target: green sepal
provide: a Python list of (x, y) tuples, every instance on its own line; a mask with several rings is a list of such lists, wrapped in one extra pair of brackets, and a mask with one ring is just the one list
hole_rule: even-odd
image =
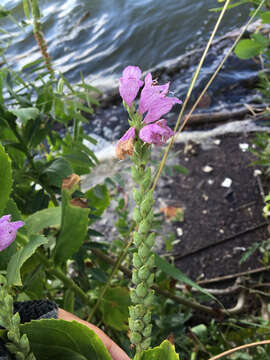
[(145, 242), (149, 248), (152, 248), (155, 242), (155, 233), (151, 233), (147, 238)]
[(139, 269), (138, 274), (139, 279), (144, 280), (148, 279), (148, 278), (150, 274), (148, 267), (145, 265), (144, 265)]
[(130, 326), (131, 331), (135, 331), (142, 332), (144, 328), (144, 324), (141, 320), (137, 319), (138, 320), (133, 321), (135, 320), (130, 320), (129, 324)]
[(141, 203), (142, 199), (142, 195), (138, 189), (134, 188), (132, 189), (133, 193), (133, 197), (136, 203), (139, 204)]
[(149, 167), (145, 170), (144, 174), (143, 181), (141, 181), (141, 185), (142, 185), (144, 190), (146, 191), (149, 187), (151, 184), (152, 179), (151, 172), (151, 168)]
[(148, 291), (148, 290), (144, 283), (140, 283), (137, 287), (136, 289), (136, 293), (138, 297), (144, 298), (147, 295)]
[(135, 206), (133, 213), (133, 218), (134, 220), (137, 224), (141, 222), (142, 218), (140, 212), (140, 210), (136, 207)]
[(154, 300), (154, 290), (150, 290), (149, 292), (148, 290), (148, 293), (145, 299), (144, 300), (144, 304), (147, 306), (153, 305), (152, 304)]
[[(141, 343), (141, 348), (142, 346), (143, 350), (146, 350), (150, 348), (151, 344), (151, 338), (149, 338), (151, 337), (147, 338)], [(167, 359), (166, 356), (164, 359), (168, 360)]]
[(147, 261), (147, 262), (146, 264), (149, 269), (152, 269), (154, 267), (155, 263), (155, 258), (154, 254), (152, 254)]
[(151, 320), (151, 312), (149, 309), (143, 318), (144, 323), (149, 324)]
[(138, 269), (143, 265), (138, 254), (136, 252), (133, 257), (133, 263), (134, 267)]
[(137, 304), (142, 302), (141, 300), (137, 295), (135, 289), (131, 289), (130, 294), (130, 298), (133, 304)]
[(137, 232), (135, 232), (133, 237), (134, 243), (136, 246), (138, 248), (143, 240), (143, 236)]
[(134, 345), (140, 344), (141, 340), (142, 340), (142, 336), (137, 332), (132, 332), (130, 336), (130, 340), (132, 344), (136, 344)]
[(146, 216), (151, 209), (153, 205), (154, 201), (153, 196), (153, 192), (151, 191), (149, 191), (142, 202), (140, 206), (140, 211), (142, 215), (142, 216)]
[(139, 225), (139, 227), (138, 232), (142, 234), (150, 232), (149, 231), (151, 226), (150, 225), (148, 221), (146, 220), (148, 219), (144, 219)]
[(146, 245), (142, 244), (139, 248), (138, 250), (138, 254), (141, 259), (142, 257), (143, 262), (148, 259), (149, 256), (151, 252), (150, 251)]
[(154, 280), (154, 274), (152, 274), (154, 273), (150, 274), (149, 278), (146, 280), (147, 285), (150, 286), (153, 284)]
[(135, 269), (133, 269), (132, 278), (132, 282), (136, 285), (138, 285), (140, 283), (140, 279), (138, 275), (138, 271)]
[(149, 337), (151, 336), (152, 329), (152, 325), (150, 324), (146, 326), (142, 333), (144, 337), (148, 338)]

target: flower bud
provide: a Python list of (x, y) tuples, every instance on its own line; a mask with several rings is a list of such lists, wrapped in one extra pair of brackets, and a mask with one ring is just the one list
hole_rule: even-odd
[(151, 336), (152, 329), (152, 325), (150, 324), (148, 325), (147, 325), (145, 329), (144, 329), (142, 333), (144, 337), (148, 338), (149, 337)]
[(141, 179), (141, 173), (136, 169), (138, 168), (132, 167), (131, 173), (132, 175), (133, 180), (137, 183), (140, 183)]
[(141, 343), (141, 345), (142, 349), (146, 350), (150, 348), (151, 344), (151, 337), (150, 337), (146, 339)]
[(150, 249), (149, 251), (148, 247), (143, 244), (139, 247), (138, 252), (138, 254), (143, 261), (147, 260), (150, 254)]
[(149, 324), (151, 320), (151, 312), (149, 309), (146, 314), (143, 318), (143, 320), (145, 324)]
[(137, 248), (138, 248), (143, 240), (143, 236), (137, 232), (135, 232), (133, 238), (135, 244)]
[(150, 286), (153, 284), (154, 280), (154, 274), (152, 274), (154, 273), (150, 274), (149, 278), (146, 280), (147, 285)]
[(129, 308), (129, 312), (130, 318), (134, 320), (135, 319), (137, 318), (137, 314), (135, 308), (135, 306), (130, 306)]
[(144, 323), (140, 320), (136, 320), (132, 322), (132, 328), (130, 325), (131, 331), (137, 331), (142, 332), (142, 331), (144, 328)]
[(137, 287), (136, 289), (136, 293), (138, 297), (144, 298), (147, 295), (148, 291), (148, 290), (144, 283), (140, 283)]
[(134, 307), (135, 309), (136, 317), (139, 318), (144, 318), (146, 310), (144, 305), (143, 304), (139, 304)]
[(140, 211), (142, 215), (142, 216), (146, 216), (151, 209), (153, 205), (154, 200), (153, 199), (153, 195), (152, 191), (149, 191), (142, 202), (140, 206)]
[(141, 280), (145, 280), (148, 279), (148, 278), (150, 274), (148, 267), (145, 265), (141, 267), (138, 272), (138, 276)]
[(140, 223), (140, 222), (142, 219), (140, 212), (140, 210), (136, 207), (135, 206), (133, 213), (133, 218), (136, 223)]
[(142, 195), (138, 189), (134, 188), (133, 189), (133, 197), (136, 203), (139, 204), (140, 204), (140, 203), (142, 199)]
[(144, 174), (144, 177), (142, 181), (142, 185), (145, 190), (147, 190), (148, 189), (150, 185), (152, 180), (151, 173), (151, 169), (152, 168), (148, 167)]
[(141, 340), (142, 340), (142, 336), (137, 332), (132, 332), (130, 336), (130, 340), (132, 344), (136, 344), (134, 345), (140, 344)]
[(136, 293), (135, 289), (131, 289), (130, 294), (130, 298), (132, 303), (135, 304), (139, 303), (140, 301), (140, 300)]
[(147, 306), (153, 305), (152, 304), (154, 300), (154, 292), (153, 290), (149, 290), (148, 293), (147, 297), (144, 300), (144, 304)]
[(133, 269), (132, 278), (133, 283), (136, 285), (138, 285), (140, 282), (140, 278), (138, 276), (138, 271), (135, 269)]
[(150, 229), (150, 227), (149, 223), (145, 218), (139, 225), (139, 227), (138, 232), (142, 234), (144, 233), (148, 233)]
[(151, 233), (147, 238), (145, 242), (150, 249), (153, 247), (155, 240), (155, 233)]
[(138, 269), (139, 268), (143, 265), (138, 254), (136, 252), (133, 257), (133, 263), (134, 267)]
[(146, 264), (149, 269), (152, 269), (154, 267), (155, 263), (155, 258), (153, 253), (148, 259)]

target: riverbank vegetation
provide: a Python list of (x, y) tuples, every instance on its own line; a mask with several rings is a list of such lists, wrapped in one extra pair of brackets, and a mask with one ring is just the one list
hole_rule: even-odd
[[(246, 34), (248, 24), (259, 18), (262, 24), (270, 24), (270, 2), (261, 0), (218, 1), (222, 7), (213, 10), (217, 12), (217, 21), (194, 75), (173, 131), (167, 125), (162, 117), (180, 100), (170, 94), (168, 84), (159, 84), (148, 74), (143, 83), (140, 68), (133, 66), (126, 68), (120, 81), (120, 91), (129, 120), (130, 129), (118, 142), (117, 153), (120, 159), (130, 155), (134, 164), (128, 175), (137, 185), (132, 192), (136, 204), (133, 214), (129, 213), (123, 189), (125, 185), (120, 176), (110, 176), (110, 171), (104, 182), (82, 192), (81, 179), (100, 165), (93, 149), (97, 141), (85, 132), (84, 125), (99, 106), (100, 91), (86, 82), (82, 75), (80, 84), (72, 84), (56, 69), (50, 57), (42, 30), (42, 18), (37, 0), (23, 0), (25, 17), (18, 26), (32, 26), (33, 34), (40, 49), (41, 58), (16, 72), (5, 59), (5, 51), (12, 40), (8, 35), (1, 46), (0, 89), (0, 281), (0, 338), (8, 353), (7, 359), (46, 359), (56, 357), (62, 359), (109, 359), (110, 355), (94, 332), (73, 322), (69, 325), (62, 320), (40, 320), (20, 325), (20, 317), (13, 314), (13, 302), (46, 299), (54, 300), (58, 306), (100, 327), (134, 359), (213, 359), (268, 359), (270, 350), (269, 284), (266, 277), (256, 278), (256, 285), (247, 279), (252, 272), (237, 276), (235, 284), (220, 292), (209, 289), (189, 278), (174, 265), (174, 260), (167, 256), (153, 254), (154, 236), (159, 233), (164, 221), (160, 214), (153, 212), (153, 194), (164, 169), (170, 177), (176, 172), (188, 174), (186, 169), (176, 164), (166, 166), (166, 160), (174, 143), (173, 132), (177, 134), (182, 130), (227, 59), (233, 52), (242, 59), (254, 58), (261, 63), (262, 69), (258, 75), (258, 87), (262, 94), (266, 109), (262, 115), (267, 119), (269, 115), (269, 35), (261, 31), (261, 24), (253, 34)], [(194, 104), (188, 107), (191, 95), (208, 51), (224, 14), (245, 3), (252, 5), (250, 19)], [(253, 150), (267, 183), (270, 163), (269, 135), (265, 134), (257, 137)], [(114, 227), (115, 238), (111, 243), (94, 227), (111, 203), (115, 203), (116, 220)], [(261, 244), (256, 244), (245, 252), (242, 261), (246, 260), (258, 247), (262, 253), (263, 273), (269, 269), (269, 239)], [(151, 146), (164, 144), (170, 138), (161, 161), (151, 163)], [(170, 221), (183, 222), (182, 209), (168, 208)], [(164, 240), (166, 253), (171, 252), (176, 237), (168, 235)], [(227, 292), (237, 304), (231, 307), (222, 305), (222, 296)], [(269, 223), (269, 194), (266, 193), (263, 211)], [(0, 16), (15, 21), (11, 12), (0, 6)], [(134, 100), (140, 93), (139, 108)], [(244, 347), (238, 351), (230, 350), (239, 347)]]

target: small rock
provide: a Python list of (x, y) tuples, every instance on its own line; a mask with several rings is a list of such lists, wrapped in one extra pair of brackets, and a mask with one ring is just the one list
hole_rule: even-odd
[(211, 185), (215, 182), (214, 181), (213, 179), (208, 179), (208, 181), (207, 181), (209, 185)]
[(220, 145), (221, 141), (220, 139), (216, 139), (213, 141), (215, 145)]
[(206, 209), (201, 212), (204, 214), (208, 214), (208, 211)]
[(249, 144), (245, 143), (240, 143), (239, 146), (242, 151), (245, 152), (248, 150), (249, 146)]
[(222, 187), (229, 188), (231, 186), (232, 182), (233, 181), (229, 178), (225, 178), (221, 185)]
[(176, 231), (178, 236), (181, 237), (183, 234), (183, 229), (179, 227), (176, 229)]
[(258, 169), (255, 169), (253, 175), (255, 176), (253, 177), (260, 176), (262, 173), (262, 171)]
[(205, 201), (206, 201), (210, 198), (205, 194), (203, 193), (202, 196)]
[(177, 239), (173, 241), (172, 244), (174, 246), (180, 243), (181, 241), (181, 239)]
[(219, 231), (222, 235), (224, 232), (224, 230), (223, 229), (219, 229)]
[(207, 165), (202, 168), (203, 172), (207, 173), (211, 173), (213, 170), (213, 168), (211, 166)]

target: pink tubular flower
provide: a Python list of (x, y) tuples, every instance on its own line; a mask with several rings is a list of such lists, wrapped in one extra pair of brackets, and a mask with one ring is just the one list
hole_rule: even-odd
[(116, 155), (119, 159), (123, 160), (125, 157), (125, 155), (133, 155), (133, 140), (135, 136), (135, 129), (136, 128), (132, 127), (127, 130), (127, 131), (117, 143), (116, 148)]
[(6, 248), (15, 240), (16, 236), (17, 230), (24, 225), (24, 222), (20, 221), (12, 222), (10, 222), (11, 218), (11, 215), (6, 215), (0, 218), (0, 251), (4, 250)]
[(140, 88), (143, 84), (143, 81), (140, 80), (141, 75), (141, 71), (139, 67), (135, 66), (129, 66), (124, 69), (122, 76), (122, 78), (120, 78), (120, 89), (119, 87), (120, 94), (122, 98), (129, 107), (132, 103), (136, 97)]
[(146, 75), (145, 80), (145, 85), (143, 89), (142, 89), (139, 106), (139, 113), (142, 115), (151, 108), (154, 101), (157, 100), (161, 93), (166, 94), (167, 94), (169, 87), (169, 83), (162, 85), (155, 85), (155, 83), (152, 79), (152, 77), (151, 73), (150, 73)]
[(168, 97), (162, 93), (152, 102), (152, 103), (150, 108), (147, 113), (144, 119), (145, 124), (146, 123), (151, 123), (155, 121), (160, 119), (163, 115), (167, 114), (176, 103), (181, 103), (181, 102), (178, 98), (174, 97)]
[(157, 145), (159, 146), (164, 144), (170, 137), (174, 135), (174, 132), (167, 126), (166, 121), (165, 119), (162, 119), (157, 122), (153, 124), (150, 124), (145, 126), (140, 130), (139, 135), (140, 139), (147, 143)]

